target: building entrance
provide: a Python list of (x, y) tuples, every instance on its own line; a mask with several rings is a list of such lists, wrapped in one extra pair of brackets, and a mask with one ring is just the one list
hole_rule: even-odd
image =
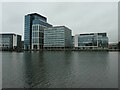
[(37, 49), (37, 45), (35, 45), (34, 44), (33, 49)]

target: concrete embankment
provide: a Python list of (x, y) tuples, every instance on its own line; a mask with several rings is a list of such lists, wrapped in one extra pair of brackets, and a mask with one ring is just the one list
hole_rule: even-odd
[(116, 49), (39, 49), (41, 50), (31, 49), (27, 50), (21, 49), (13, 50), (15, 49), (10, 49), (6, 50), (0, 50), (1, 51), (14, 51), (18, 52), (29, 51), (120, 51), (120, 50)]

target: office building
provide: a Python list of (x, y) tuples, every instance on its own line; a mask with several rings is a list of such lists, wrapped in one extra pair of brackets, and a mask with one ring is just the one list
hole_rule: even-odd
[[(52, 25), (51, 25), (47, 23), (47, 18), (41, 15), (38, 14), (36, 13), (32, 13), (32, 14), (25, 15), (25, 28), (24, 28), (25, 30), (24, 30), (24, 49), (31, 49), (32, 48), (32, 27), (34, 27), (37, 24), (38, 25), (39, 24), (39, 25), (45, 26), (45, 27), (51, 27)], [(33, 26), (32, 26), (33, 25)]]
[(83, 48), (81, 49), (88, 48), (108, 48), (108, 38), (106, 33), (88, 33), (84, 34), (79, 34), (75, 35), (74, 41), (75, 40), (74, 44), (75, 48)]
[(43, 49), (43, 47), (44, 41), (43, 43), (44, 39), (44, 28), (46, 27), (39, 24), (35, 24), (33, 25), (32, 26), (32, 49)]
[(108, 48), (111, 49), (115, 50), (118, 49), (118, 43), (109, 43)]
[(12, 33), (6, 33), (4, 34), (0, 34), (0, 48), (3, 49), (7, 50), (10, 49), (21, 49), (21, 35), (19, 35)]
[(74, 36), (72, 36), (72, 47), (74, 47)]
[(70, 48), (72, 45), (71, 37), (72, 39), (71, 30), (70, 29), (64, 26), (54, 26), (56, 27), (46, 28), (45, 27), (44, 34), (44, 48)]

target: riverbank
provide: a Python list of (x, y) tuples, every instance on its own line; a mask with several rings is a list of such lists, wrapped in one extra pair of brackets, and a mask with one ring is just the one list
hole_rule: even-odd
[(120, 50), (112, 49), (93, 49), (95, 50), (91, 49), (86, 49), (88, 50), (82, 49), (46, 49), (42, 50), (23, 50), (26, 51), (120, 51)]
[(36, 49), (32, 50), (34, 49), (26, 50), (23, 49), (19, 50), (0, 50), (1, 51), (5, 51), (14, 52), (18, 52), (31, 51), (112, 51), (110, 52), (115, 51), (119, 52), (120, 50), (116, 49), (93, 49), (95, 50), (91, 49), (85, 49), (87, 50), (83, 49), (47, 49), (35, 50)]
[(1, 51), (8, 51), (12, 52), (13, 51), (17, 52), (30, 51), (120, 51), (120, 50), (116, 49), (69, 49), (71, 48), (67, 49), (63, 48), (65, 49), (38, 49), (40, 50), (34, 49), (25, 50), (23, 49), (8, 49), (0, 50)]

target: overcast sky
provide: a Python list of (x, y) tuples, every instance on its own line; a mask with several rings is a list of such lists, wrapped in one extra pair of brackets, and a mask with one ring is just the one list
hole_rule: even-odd
[(108, 33), (109, 41), (112, 42), (117, 42), (118, 40), (118, 3), (112, 2), (55, 2), (33, 2), (15, 2), (6, 2), (2, 4), (2, 16), (3, 22), (2, 20), (3, 27), (2, 32), (11, 32), (16, 33), (22, 35), (22, 39), (24, 39), (24, 16), (27, 14), (34, 12), (38, 13), (48, 18), (48, 23), (49, 23), (56, 26), (57, 25), (64, 25), (72, 30), (72, 35), (83, 33), (98, 32), (106, 32)]

